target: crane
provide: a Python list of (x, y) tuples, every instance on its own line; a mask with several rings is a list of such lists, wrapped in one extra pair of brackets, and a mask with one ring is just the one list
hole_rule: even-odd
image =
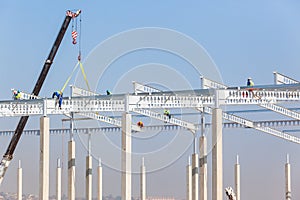
[[(32, 92), (32, 94), (36, 96), (38, 95), (47, 76), (49, 70), (52, 64), (59, 47), (71, 20), (77, 17), (81, 12), (81, 10), (77, 10), (75, 13), (69, 10), (67, 12), (66, 10), (66, 15), (62, 25), (54, 43), (48, 56), (44, 64), (41, 72), (36, 83)], [(28, 120), (29, 116), (22, 116), (20, 119), (18, 124), (11, 139), (10, 143), (0, 163), (0, 186), (2, 182), (6, 171), (13, 157), (13, 154), (15, 150), (19, 140), (23, 132), (25, 126)]]

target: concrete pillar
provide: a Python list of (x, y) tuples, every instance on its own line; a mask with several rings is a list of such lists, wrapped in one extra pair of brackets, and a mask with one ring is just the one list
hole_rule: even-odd
[(74, 124), (73, 113), (71, 113), (70, 130), (70, 140), (68, 143), (68, 200), (75, 200), (75, 142), (73, 137), (74, 131)]
[(129, 114), (125, 112), (122, 116), (122, 175), (121, 180), (122, 178), (121, 185), (121, 192), (122, 200), (131, 200), (131, 138), (131, 114)]
[(218, 108), (214, 108), (212, 114), (212, 146), (213, 144), (212, 153), (212, 200), (222, 200), (223, 198), (223, 189), (224, 191), (223, 184), (223, 170), (222, 153), (223, 155), (222, 148), (222, 110)]
[(17, 200), (22, 200), (22, 173), (21, 162), (19, 159), (19, 165), (18, 169), (17, 182), (18, 182), (17, 185)]
[(140, 200), (146, 200), (146, 174), (144, 162), (144, 158), (142, 158), (142, 162), (140, 175)]
[(102, 190), (102, 167), (101, 160), (99, 160), (98, 173), (98, 200), (102, 200), (102, 195), (103, 197)]
[(200, 171), (199, 176), (200, 182), (199, 180), (200, 185), (199, 188), (200, 200), (207, 200), (207, 141), (206, 136), (202, 135), (199, 139), (200, 161), (199, 159)]
[(88, 133), (88, 149), (87, 153), (88, 155), (86, 158), (86, 200), (92, 200), (92, 164), (91, 147), (91, 135), (92, 134)]
[(192, 167), (190, 162), (190, 158), (189, 156), (188, 163), (188, 164), (186, 168), (186, 188), (187, 186), (186, 190), (187, 188), (186, 195), (186, 200), (192, 200)]
[(199, 158), (197, 153), (193, 153), (195, 154), (192, 154), (192, 200), (198, 200), (199, 196), (199, 173), (198, 175), (199, 167)]
[(75, 142), (76, 141), (72, 140), (68, 142), (68, 200), (75, 200)]
[(286, 200), (291, 200), (291, 172), (289, 160), (289, 155), (287, 155), (287, 163), (285, 165), (285, 192)]
[(42, 200), (48, 200), (49, 198), (49, 118), (44, 116), (43, 115), (40, 119), (40, 166), (39, 171), (40, 169), (39, 184), (39, 199)]
[(56, 177), (56, 198), (57, 200), (61, 200), (62, 183), (62, 177), (61, 172), (60, 159), (58, 159), (57, 162)]
[(91, 156), (87, 156), (86, 159), (86, 200), (92, 200), (92, 158)]
[(239, 158), (237, 154), (237, 160), (235, 166), (235, 188), (234, 188), (236, 195), (236, 200), (240, 200), (240, 171)]

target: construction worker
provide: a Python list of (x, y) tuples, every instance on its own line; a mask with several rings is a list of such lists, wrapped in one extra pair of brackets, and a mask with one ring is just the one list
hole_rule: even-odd
[(108, 90), (106, 90), (106, 94), (109, 95), (111, 95), (111, 92)]
[(59, 105), (59, 109), (61, 109), (62, 102), (63, 98), (63, 94), (60, 90), (55, 92), (54, 92), (52, 96), (52, 98), (56, 98), (56, 103), (57, 105), (57, 101)]
[(19, 90), (17, 92), (15, 89), (14, 94), (14, 98), (15, 100), (19, 100), (21, 98), (21, 94)]
[(247, 81), (247, 86), (249, 87), (253, 87), (254, 86), (254, 82), (253, 82), (251, 77), (249, 77)]
[(171, 115), (169, 110), (168, 109), (164, 109), (164, 115), (168, 116), (169, 119), (171, 119)]
[(141, 128), (143, 128), (144, 125), (142, 121), (140, 121), (136, 124)]

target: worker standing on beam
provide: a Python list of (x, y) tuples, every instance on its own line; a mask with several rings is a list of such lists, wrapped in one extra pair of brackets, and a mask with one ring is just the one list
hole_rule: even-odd
[(250, 87), (254, 86), (254, 82), (253, 82), (251, 77), (249, 77), (247, 81), (247, 86)]
[(141, 121), (140, 121), (136, 124), (141, 128), (145, 127), (144, 126), (144, 123)]
[[(168, 117), (170, 120), (171, 118), (170, 110), (166, 109), (164, 109), (164, 115)], [(166, 123), (166, 122), (165, 121), (165, 123)]]
[(58, 102), (59, 105), (59, 109), (61, 109), (62, 102), (63, 98), (63, 94), (61, 90), (54, 92), (52, 96), (52, 98), (56, 98), (56, 106)]
[(171, 118), (170, 111), (171, 110), (165, 109), (164, 111), (164, 115), (169, 116), (167, 117)]
[(14, 98), (15, 100), (19, 100), (21, 98), (21, 94), (19, 90), (16, 91), (15, 89), (14, 94)]

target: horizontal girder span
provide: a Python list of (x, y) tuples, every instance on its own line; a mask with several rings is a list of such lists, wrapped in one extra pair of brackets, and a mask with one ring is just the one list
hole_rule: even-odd
[[(0, 117), (17, 116), (43, 115), (60, 114), (67, 114), (71, 112), (77, 113), (96, 112), (117, 112), (132, 111), (135, 109), (168, 108), (197, 108), (205, 106), (211, 106), (215, 105), (215, 92), (208, 90), (180, 91), (178, 93), (164, 92), (148, 94), (115, 95), (86, 96), (80, 97), (64, 98), (62, 104), (62, 109), (58, 109), (55, 99), (36, 99), (26, 100), (4, 101), (0, 101)], [(254, 104), (259, 105), (265, 103), (273, 103), (291, 101), (300, 101), (300, 92), (297, 90), (287, 91), (289, 90), (264, 90), (250, 91), (245, 89), (241, 90), (233, 89), (220, 89), (215, 91), (217, 91), (219, 99), (219, 105), (249, 105)]]

